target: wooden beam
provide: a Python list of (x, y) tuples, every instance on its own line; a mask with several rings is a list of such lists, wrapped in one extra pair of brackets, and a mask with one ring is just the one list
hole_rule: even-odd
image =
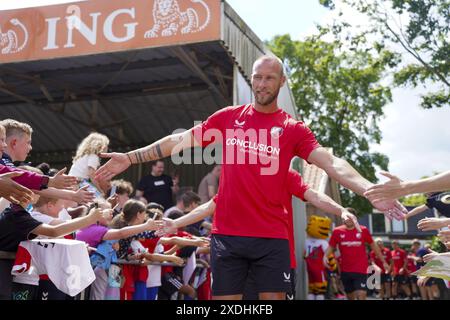
[[(185, 79), (172, 81), (154, 82), (125, 85), (118, 85), (109, 87), (107, 91), (103, 92), (101, 95), (86, 89), (84, 94), (80, 94), (75, 96), (72, 96), (70, 101), (67, 100), (68, 93), (65, 91), (63, 96), (54, 96), (55, 101), (53, 103), (48, 101), (47, 99), (43, 99), (39, 96), (33, 96), (32, 98), (34, 101), (44, 105), (48, 104), (92, 100), (94, 93), (98, 99), (111, 99), (124, 97), (137, 96), (160, 95), (184, 92), (207, 90), (209, 88), (202, 81), (197, 78), (189, 78)], [(11, 105), (19, 103), (14, 100), (0, 100), (0, 105)]]
[(214, 73), (219, 83), (220, 88), (223, 94), (226, 96), (229, 94), (228, 87), (225, 81), (220, 68), (217, 66), (213, 67)]
[[(69, 84), (65, 81), (48, 79), (44, 80), (39, 76), (27, 74), (22, 73), (11, 68), (2, 67), (4, 68), (0, 68), (0, 73), (8, 74), (14, 77), (34, 83), (38, 85), (41, 91), (43, 90), (41, 86), (42, 85), (46, 86), (45, 87), (43, 92), (47, 99), (47, 100), (52, 101), (48, 98), (53, 99), (48, 92), (46, 85), (51, 85), (66, 91), (70, 92), (75, 91), (72, 89), (73, 85)], [(44, 91), (47, 91), (48, 95)], [(71, 95), (75, 95), (72, 92)]]
[(33, 100), (15, 92), (11, 90), (6, 88), (2, 85), (0, 85), (0, 91), (16, 98), (24, 102), (30, 103), (31, 104), (35, 104), (34, 100)]
[(218, 97), (226, 104), (228, 104), (229, 100), (226, 96), (225, 97), (217, 87), (199, 66), (194, 60), (191, 55), (186, 52), (182, 47), (178, 46), (177, 47), (171, 48), (171, 50), (175, 56), (176, 56), (193, 72), (203, 81), (207, 84), (212, 91), (217, 94)]
[(39, 86), (39, 87), (44, 95), (44, 96), (49, 100), (47, 101), (54, 102), (54, 100), (50, 93), (49, 92), (47, 88), (44, 84), (41, 83)]

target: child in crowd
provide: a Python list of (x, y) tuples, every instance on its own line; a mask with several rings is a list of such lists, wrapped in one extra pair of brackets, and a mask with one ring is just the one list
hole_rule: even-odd
[[(114, 218), (111, 224), (111, 228), (118, 229), (135, 226), (144, 223), (147, 219), (146, 207), (142, 202), (131, 199), (126, 202), (121, 213)], [(132, 254), (131, 241), (138, 239), (151, 239), (156, 237), (155, 232), (145, 231), (128, 237), (120, 239), (119, 244), (120, 247), (117, 255), (119, 259), (132, 260), (141, 260), (142, 256)], [(131, 300), (135, 290), (134, 286), (135, 278), (135, 269), (133, 265), (123, 264), (122, 272), (124, 279), (124, 283), (121, 289), (121, 300)], [(158, 227), (163, 225), (162, 221), (157, 222)], [(150, 218), (149, 221), (153, 221)]]
[[(184, 283), (183, 274), (183, 270), (184, 269), (170, 266), (162, 267), (162, 283), (158, 299), (161, 300), (168, 300), (177, 299), (179, 294), (194, 300), (197, 296), (195, 289), (190, 285)], [(160, 243), (164, 245), (164, 250), (173, 250), (172, 245), (177, 244), (177, 255), (184, 258), (188, 258), (196, 251), (199, 246), (201, 248), (210, 246), (209, 239), (194, 236), (182, 230), (176, 230), (175, 232), (160, 239)], [(181, 217), (183, 215), (178, 212), (173, 212), (167, 217), (174, 220)]]
[[(160, 238), (155, 238), (151, 239), (145, 239), (133, 240), (132, 245), (133, 253), (139, 255), (139, 253), (144, 260), (145, 266), (140, 266), (136, 267), (136, 271), (135, 290), (133, 296), (133, 300), (157, 300), (159, 287), (161, 286), (161, 263), (168, 262), (180, 266), (184, 265), (184, 261), (182, 258), (175, 256), (175, 250), (171, 250), (172, 254), (165, 254), (163, 245), (160, 243)], [(150, 218), (161, 221), (163, 214), (163, 206), (156, 203), (151, 203), (147, 205), (147, 213)]]
[(94, 181), (95, 172), (100, 165), (100, 161), (99, 154), (102, 153), (107, 152), (109, 144), (109, 139), (105, 135), (97, 133), (91, 133), (84, 139), (78, 147), (76, 154), (73, 160), (72, 166), (68, 175), (76, 177), (81, 181), (80, 186), (89, 185), (89, 190), (96, 193), (96, 197), (100, 197), (102, 193), (102, 188)]
[[(112, 229), (107, 228), (111, 224), (113, 217), (112, 210), (110, 205), (107, 201), (102, 201), (98, 203), (102, 211), (102, 215), (97, 224), (93, 224), (85, 228), (78, 231), (76, 235), (76, 239), (86, 242), (91, 248), (97, 248), (101, 242), (106, 241), (126, 239), (132, 236), (154, 230), (163, 225), (163, 222), (157, 222), (151, 219), (146, 220), (135, 220), (134, 223), (128, 225), (124, 225), (120, 228)], [(96, 280), (91, 287), (90, 300), (103, 300), (107, 289), (108, 279), (107, 269), (99, 266), (94, 269), (96, 276)], [(130, 207), (133, 207), (135, 200), (131, 200), (125, 204), (124, 209), (128, 212)]]
[(113, 213), (114, 217), (119, 214), (120, 214), (125, 204), (130, 198), (134, 190), (131, 183), (122, 179), (118, 180), (111, 181), (111, 188), (107, 193), (110, 197), (115, 199), (112, 205), (114, 209)]

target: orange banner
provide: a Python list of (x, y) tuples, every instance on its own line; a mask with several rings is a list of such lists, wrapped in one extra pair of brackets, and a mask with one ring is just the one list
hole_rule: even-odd
[(218, 40), (220, 39), (221, 17), (221, 0), (92, 0), (89, 1), (50, 6), (4, 11), (0, 11), (0, 63), (47, 59), (137, 49)]

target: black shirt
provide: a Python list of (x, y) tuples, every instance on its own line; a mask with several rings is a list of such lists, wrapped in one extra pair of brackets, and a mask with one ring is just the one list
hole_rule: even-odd
[(5, 166), (15, 168), (15, 166), (11, 158), (8, 154), (4, 153), (3, 153), (1, 158), (0, 160), (0, 164), (5, 165)]
[(435, 193), (428, 197), (426, 202), (426, 206), (430, 208), (434, 208), (439, 211), (440, 214), (442, 215), (450, 218), (450, 204), (446, 204), (441, 201), (441, 200), (444, 196), (448, 196), (450, 194), (447, 192), (443, 192), (445, 193), (440, 192), (442, 193)]
[(172, 178), (166, 175), (162, 175), (158, 177), (156, 177), (150, 174), (142, 178), (139, 184), (137, 189), (144, 192), (144, 196), (149, 203), (154, 202), (159, 204), (163, 206), (165, 210), (173, 206), (172, 193), (172, 189), (173, 183)]
[(42, 224), (43, 223), (36, 220), (24, 209), (18, 210), (14, 210), (8, 207), (0, 216), (0, 251), (16, 252), (21, 241), (32, 240), (37, 236), (29, 233)]

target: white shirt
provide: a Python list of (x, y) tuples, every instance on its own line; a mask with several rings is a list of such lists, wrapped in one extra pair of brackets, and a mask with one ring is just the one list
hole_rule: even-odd
[(88, 169), (89, 167), (95, 170), (100, 166), (100, 159), (97, 155), (93, 154), (89, 154), (91, 155), (86, 155), (76, 160), (73, 164), (69, 172), (69, 175), (84, 179), (89, 179), (89, 171)]
[[(146, 287), (149, 288), (156, 287), (160, 287), (161, 285), (161, 266), (159, 265), (149, 265), (147, 266), (148, 270), (148, 277), (146, 283)], [(164, 254), (164, 248), (162, 244), (158, 244), (155, 248), (154, 253)]]
[(50, 216), (37, 211), (32, 211), (30, 214), (32, 218), (33, 218), (38, 221), (43, 223), (44, 224), (49, 224), (56, 218), (54, 218)]
[(58, 218), (59, 219), (63, 221), (68, 221), (72, 220), (72, 218), (69, 214), (67, 210), (68, 209), (63, 208), (59, 213)]
[[(157, 287), (161, 286), (161, 266), (159, 265), (149, 265), (147, 266), (148, 272), (148, 276), (146, 282), (146, 287), (148, 288)], [(131, 247), (133, 251), (134, 254), (140, 254), (138, 253), (148, 252), (148, 249), (143, 246), (139, 241), (135, 240), (134, 239), (131, 243)], [(158, 254), (164, 253), (164, 247), (160, 244), (158, 243), (153, 253), (160, 253)]]
[[(17, 274), (13, 278), (13, 282), (23, 284), (38, 286), (39, 282), (39, 276), (34, 266), (31, 266), (26, 272)], [(30, 212), (31, 217), (38, 221), (43, 223), (46, 224), (50, 224), (54, 219), (54, 218), (45, 214), (41, 213), (37, 211), (34, 211)], [(49, 237), (43, 236), (38, 236), (37, 238), (41, 239), (45, 239)]]
[(324, 253), (325, 253), (329, 246), (328, 241), (327, 241), (323, 239), (319, 239), (315, 238), (307, 237), (305, 241), (305, 246), (306, 256), (310, 255), (313, 250), (321, 246)]
[(95, 275), (92, 269), (87, 249), (84, 242), (75, 240), (59, 239), (36, 239), (34, 240), (21, 242), (17, 251), (16, 258), (11, 274), (15, 275), (26, 272), (32, 265), (36, 270), (37, 274), (47, 274), (53, 284), (61, 291), (73, 297), (81, 292), (95, 280)]

